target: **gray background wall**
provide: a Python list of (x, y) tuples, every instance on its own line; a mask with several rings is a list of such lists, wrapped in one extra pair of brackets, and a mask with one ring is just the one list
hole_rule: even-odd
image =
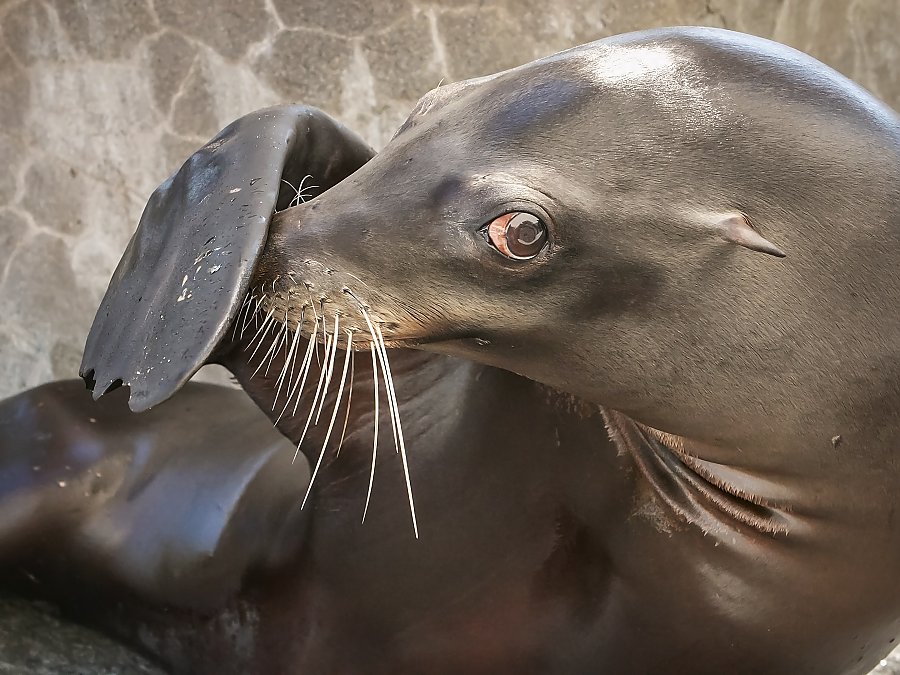
[(694, 24), (722, 26), (771, 37), (812, 53), (895, 105), (900, 101), (900, 0), (634, 0), (477, 1), (465, 0), (0, 0), (0, 397), (51, 379), (75, 377), (87, 330), (109, 278), (151, 191), (198, 146), (238, 115), (278, 102), (299, 101), (325, 108), (380, 148), (419, 97), (437, 84), (496, 71), (605, 35), (659, 25)]

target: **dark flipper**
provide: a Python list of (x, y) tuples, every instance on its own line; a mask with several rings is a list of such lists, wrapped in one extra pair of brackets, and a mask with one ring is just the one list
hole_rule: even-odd
[(41, 571), (67, 588), (75, 578), (130, 591), (146, 600), (189, 608), (220, 607), (239, 590), (248, 573), (276, 569), (295, 558), (302, 545), (309, 512), (300, 512), (300, 501), (310, 478), (306, 462), (292, 463), (294, 446), (282, 437), (242, 391), (191, 382), (169, 401), (140, 416), (129, 412), (124, 389), (94, 403), (76, 380), (46, 384), (0, 402), (0, 579), (11, 580), (11, 569)]
[(80, 372), (97, 398), (121, 382), (130, 386), (129, 407), (135, 411), (145, 410), (171, 396), (206, 362), (232, 322), (249, 287), (257, 259), (265, 243), (269, 221), (274, 210), (286, 208), (296, 193), (287, 183), (296, 187), (307, 174), (321, 192), (342, 180), (366, 162), (374, 153), (360, 138), (317, 109), (300, 106), (282, 106), (255, 112), (234, 122), (185, 162), (181, 169), (155, 191), (146, 206), (139, 225), (112, 278), (88, 337)]

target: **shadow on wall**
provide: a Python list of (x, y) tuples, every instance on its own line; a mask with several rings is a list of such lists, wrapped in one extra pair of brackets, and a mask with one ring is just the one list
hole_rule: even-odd
[(560, 0), (552, 5), (534, 0), (496, 2), (472, 0), (206, 0), (84, 0), (0, 0), (0, 158), (0, 335), (0, 398), (51, 379), (75, 377), (86, 333), (113, 270), (151, 191), (200, 145), (231, 120), (258, 107), (292, 101), (316, 105), (339, 118), (380, 148), (424, 92), (438, 84), (493, 72), (600, 37), (652, 26), (695, 24), (725, 27), (773, 38), (809, 52), (859, 82), (896, 107), (900, 101), (900, 57), (896, 36), (900, 30), (900, 4), (895, 0), (860, 0), (853, 3), (807, 0)]

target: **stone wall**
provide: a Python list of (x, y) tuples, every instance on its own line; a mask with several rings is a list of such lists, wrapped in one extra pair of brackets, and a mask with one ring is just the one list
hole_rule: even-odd
[(233, 117), (277, 102), (300, 101), (322, 107), (367, 137), (377, 147), (384, 143), (422, 93), (440, 83), (497, 71), (582, 42), (620, 32), (659, 25), (696, 24), (723, 26), (771, 37), (809, 52), (857, 80), (894, 105), (900, 101), (900, 2), (893, 0), (559, 0), (552, 3), (535, 0), (203, 0), (0, 0), (0, 397), (51, 379), (75, 377), (86, 333), (110, 275), (133, 230), (149, 193), (193, 151)]

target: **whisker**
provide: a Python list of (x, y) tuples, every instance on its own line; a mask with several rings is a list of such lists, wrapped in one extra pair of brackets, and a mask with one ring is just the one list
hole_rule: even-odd
[(384, 366), (387, 379), (387, 385), (393, 400), (396, 424), (396, 428), (400, 446), (400, 453), (402, 461), (414, 531), (417, 540), (419, 536), (407, 456), (400, 418), (399, 409), (388, 358), (380, 326), (376, 324), (375, 329), (378, 335), (381, 350), (384, 356)]
[(316, 414), (314, 424), (317, 425), (324, 405), (325, 395), (330, 384), (333, 373), (334, 361), (339, 339), (338, 327), (339, 325), (339, 315), (336, 312), (333, 333), (334, 337), (331, 356), (329, 363), (325, 381), (323, 394), (320, 401), (318, 410)]
[(246, 316), (240, 332), (240, 339), (242, 339), (245, 331), (251, 319), (258, 324), (258, 315), (262, 300), (261, 296), (259, 297), (254, 296), (255, 301), (255, 305), (251, 311)]
[[(345, 355), (341, 377), (332, 415), (329, 424), (318, 459), (309, 483), (306, 494), (301, 504), (301, 510), (303, 509), (312, 489), (314, 481), (322, 462), (334, 425), (339, 409), (343, 391), (347, 376), (350, 359), (352, 339), (352, 332), (347, 331), (347, 347)], [(337, 350), (337, 345), (339, 337), (336, 333), (334, 339), (335, 346), (333, 349), (333, 355)]]
[[(396, 400), (391, 374), (389, 369), (384, 366), (387, 364), (387, 357), (386, 350), (383, 344), (383, 340), (379, 340), (376, 334), (377, 324), (373, 326), (366, 312), (364, 316), (369, 322), (371, 332), (382, 360), (382, 368), (384, 376), (386, 393), (389, 405), (389, 409), (392, 419), (392, 429), (394, 438), (395, 452), (400, 453), (400, 444), (398, 436), (399, 416), (398, 406)], [(394, 422), (394, 417), (397, 417), (397, 423)]]
[(249, 309), (249, 307), (252, 303), (251, 300), (252, 296), (248, 293), (244, 300), (240, 309), (235, 319), (233, 332), (232, 333), (232, 341), (236, 338), (238, 329), (242, 323), (241, 319), (241, 315), (246, 313)]
[(286, 323), (283, 323), (277, 337), (273, 340), (272, 347), (269, 351), (268, 358), (268, 363), (264, 375), (267, 376), (274, 359), (281, 347), (281, 344), (286, 343), (287, 338)]
[[(291, 415), (295, 417), (302, 395), (304, 386), (309, 373), (311, 369), (312, 359), (312, 355), (316, 348), (316, 341), (313, 337), (309, 342), (302, 369), (301, 368), (302, 378), (298, 378), (299, 382), (299, 387), (297, 390), (297, 395)], [(314, 336), (317, 329), (317, 324), (314, 324)]]
[(378, 440), (379, 407), (378, 384), (378, 370), (376, 358), (376, 350), (375, 343), (373, 340), (370, 344), (373, 368), (374, 396), (374, 427), (373, 450), (371, 468), (362, 522), (364, 525), (370, 501), (374, 479)]
[[(263, 344), (267, 335), (274, 326), (276, 322), (273, 322), (267, 325), (265, 323), (261, 328), (262, 333), (256, 346), (250, 356), (247, 360), (248, 366), (252, 361), (252, 360), (259, 349)], [(264, 357), (263, 355), (261, 363), (264, 362)], [(252, 343), (247, 347), (252, 346)]]
[(393, 402), (390, 395), (390, 389), (389, 384), (384, 366), (384, 357), (372, 323), (365, 309), (360, 305), (359, 310), (366, 321), (372, 340), (372, 342), (375, 346), (378, 357), (384, 376), (384, 381), (387, 399), (388, 399), (389, 413), (391, 419), (393, 435), (396, 452), (399, 453), (399, 443), (396, 430), (396, 425), (394, 421), (394, 409)]
[(347, 407), (342, 431), (336, 453), (336, 457), (339, 457), (345, 435), (348, 425), (351, 407), (355, 368), (355, 352), (351, 352), (351, 356), (350, 379), (348, 392)]
[[(308, 430), (316, 409), (316, 405), (320, 395), (324, 395), (324, 390), (322, 386), (327, 368), (325, 364), (320, 369), (320, 373), (316, 388), (315, 395), (311, 405), (310, 412), (305, 424), (297, 445), (297, 450), (294, 455), (292, 462), (296, 460), (297, 454)], [(330, 336), (327, 336), (325, 349), (326, 357), (330, 354), (332, 343), (337, 341)], [(336, 348), (332, 351), (336, 352)]]
[[(324, 307), (324, 300), (320, 300), (320, 307), (322, 315), (322, 327), (323, 343), (325, 342), (326, 338), (325, 314)], [(327, 361), (327, 352), (323, 357), (323, 361)], [(318, 350), (317, 352), (317, 359), (318, 357)]]
[[(261, 311), (254, 311), (253, 316), (253, 324), (254, 328), (258, 328), (260, 325), (260, 319)], [(263, 301), (266, 296), (262, 295), (259, 300), (257, 304), (257, 309), (260, 309)]]
[(314, 185), (304, 186), (307, 179), (312, 179), (311, 175), (308, 174), (302, 178), (299, 184), (297, 191), (297, 196), (300, 200), (305, 202), (311, 195), (306, 195), (303, 193), (307, 190), (310, 190), (319, 188), (319, 185)]
[(308, 293), (315, 320), (314, 330), (311, 333), (311, 338), (315, 346), (315, 352), (317, 364), (318, 366), (320, 363), (319, 354), (317, 342), (317, 336), (319, 316), (315, 308), (315, 303), (312, 297), (311, 292), (308, 287)]
[[(291, 399), (297, 391), (296, 401), (292, 412), (292, 416), (296, 415), (297, 408), (301, 399), (303, 388), (307, 378), (311, 364), (312, 352), (314, 348), (314, 340), (310, 339), (298, 374), (288, 394), (285, 405), (276, 421), (276, 426), (290, 405)], [(300, 333), (301, 325), (298, 321), (297, 333)], [(317, 322), (314, 326), (313, 334), (316, 335), (317, 326)]]
[[(273, 356), (273, 350), (277, 350), (277, 344), (284, 330), (283, 324), (281, 327), (281, 331), (275, 335), (268, 349), (261, 358), (261, 360), (255, 371), (252, 373), (251, 378), (256, 375), (265, 363), (267, 357)], [(266, 374), (268, 371), (268, 366), (266, 369)], [(271, 359), (270, 357), (269, 363), (271, 363)], [(252, 354), (250, 358), (252, 361)]]
[(360, 307), (361, 312), (377, 344), (385, 380), (385, 387), (388, 394), (389, 405), (392, 409), (392, 423), (395, 433), (395, 443), (399, 450), (402, 461), (415, 537), (418, 539), (418, 528), (405, 445), (396, 397), (388, 359), (382, 333), (377, 325), (373, 326), (370, 318), (364, 308)]
[(255, 335), (250, 340), (244, 350), (245, 351), (249, 349), (257, 338), (260, 337), (258, 345), (251, 355), (250, 359), (248, 359), (248, 363), (253, 357), (263, 341), (261, 335), (266, 330), (269, 323), (274, 314), (274, 307), (268, 314)]
[(305, 190), (320, 187), (318, 186), (308, 186), (304, 188), (304, 184), (307, 179), (311, 179), (312, 175), (305, 175), (301, 181), (298, 188), (294, 188), (291, 184), (292, 189), (294, 189), (296, 194), (290, 203), (290, 206), (297, 206), (299, 203), (304, 202), (310, 197), (304, 194)]
[(272, 410), (276, 409), (275, 408), (283, 385), (288, 381), (288, 387), (286, 393), (290, 390), (289, 380), (291, 379), (288, 375), (289, 371), (293, 375), (296, 362), (296, 350), (301, 332), (301, 328), (305, 312), (305, 307), (301, 313), (301, 317), (297, 324), (285, 362), (277, 382), (277, 388), (273, 403)]
[[(288, 310), (291, 306), (290, 290), (288, 291), (284, 306), (282, 324), (287, 328), (287, 332), (290, 333), (289, 322)], [(285, 355), (287, 355), (287, 350), (290, 342), (286, 339), (281, 343), (285, 348)]]

